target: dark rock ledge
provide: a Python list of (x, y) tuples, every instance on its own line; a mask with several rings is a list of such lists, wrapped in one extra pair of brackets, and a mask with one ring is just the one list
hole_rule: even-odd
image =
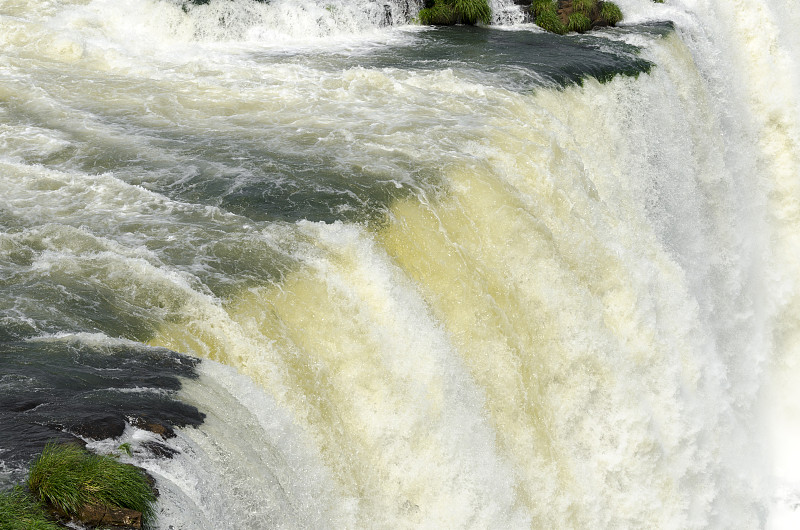
[[(120, 446), (127, 453), (150, 458), (171, 458), (178, 452), (165, 442), (175, 436), (175, 427), (199, 426), (205, 415), (193, 406), (181, 402), (176, 397), (183, 378), (197, 378), (195, 368), (200, 360), (163, 349), (134, 344), (98, 347), (75, 341), (34, 341), (0, 342), (0, 433), (0, 465), (6, 469), (16, 469), (0, 485), (0, 491), (24, 480), (23, 472), (48, 443), (66, 443), (85, 448), (88, 440), (118, 439), (129, 425), (158, 434), (158, 439)], [(102, 527), (138, 529), (142, 527), (142, 514), (131, 510), (87, 504), (73, 518), (51, 507), (51, 514), (60, 525), (77, 523), (87, 528)], [(155, 480), (141, 470), (147, 477), (155, 496)]]

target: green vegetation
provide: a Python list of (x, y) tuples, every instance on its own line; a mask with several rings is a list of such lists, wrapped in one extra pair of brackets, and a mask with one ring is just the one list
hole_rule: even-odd
[(456, 23), (457, 18), (453, 9), (441, 2), (437, 2), (431, 7), (420, 10), (418, 14), (418, 20), (420, 24), (427, 25), (452, 25)]
[(491, 10), (487, 0), (434, 0), (433, 4), (421, 10), (418, 15), (418, 20), (421, 24), (428, 25), (451, 25), (459, 23), (473, 25), (478, 23), (489, 24), (491, 21)]
[(10, 491), (0, 493), (0, 527), (4, 530), (59, 530), (59, 526), (49, 519), (42, 505), (39, 503), (22, 488), (18, 486)]
[(603, 2), (600, 9), (600, 16), (607, 21), (610, 25), (614, 26), (624, 18), (620, 9), (617, 5), (612, 2)]
[(573, 10), (584, 15), (588, 17), (592, 12), (595, 8), (597, 4), (597, 0), (573, 0), (572, 5)]
[(136, 467), (120, 463), (111, 457), (93, 454), (73, 445), (48, 444), (40, 456), (32, 463), (27, 484), (31, 492), (36, 498), (53, 506), (71, 516), (76, 516), (84, 505), (95, 505), (125, 508), (141, 512), (143, 521), (150, 521), (153, 515), (153, 504), (155, 497), (143, 473)]
[(536, 24), (547, 31), (562, 35), (567, 33), (567, 28), (560, 18), (556, 11), (556, 5), (554, 1), (546, 4), (543, 3), (539, 8), (539, 12), (536, 16), (535, 21)]
[(132, 456), (132, 451), (130, 443), (126, 442), (118, 446), (118, 449), (124, 451), (129, 457)]
[(456, 12), (457, 12), (463, 23), (470, 24), (474, 24), (478, 22), (488, 25), (491, 21), (491, 10), (487, 0), (453, 0), (453, 5)]
[(591, 27), (591, 20), (587, 16), (582, 13), (578, 12), (574, 12), (569, 15), (567, 27), (568, 31), (572, 31), (582, 33), (588, 31)]
[(557, 0), (533, 0), (531, 6), (531, 11), (534, 16), (534, 21), (536, 25), (549, 32), (561, 35), (568, 33), (567, 27), (557, 13), (558, 5)]
[(535, 18), (545, 11), (551, 11), (556, 14), (556, 0), (532, 0), (530, 9)]
[(582, 33), (588, 31), (596, 26), (608, 25), (613, 26), (622, 20), (622, 13), (618, 6), (612, 2), (600, 0), (532, 0), (531, 9), (536, 24), (547, 31), (559, 34), (564, 34), (568, 32), (577, 32)]

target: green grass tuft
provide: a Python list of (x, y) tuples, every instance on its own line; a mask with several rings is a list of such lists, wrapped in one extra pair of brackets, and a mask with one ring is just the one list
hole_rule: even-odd
[(487, 0), (435, 0), (432, 6), (424, 9), (420, 10), (417, 16), (417, 20), (420, 24), (429, 25), (450, 25), (458, 23), (469, 24), (473, 25), (478, 23), (491, 24), (491, 9)]
[(537, 16), (535, 20), (536, 25), (547, 31), (561, 35), (566, 34), (567, 29), (561, 21), (554, 8), (553, 10), (546, 10)]
[(573, 31), (577, 32), (582, 33), (591, 29), (591, 20), (585, 15), (578, 12), (574, 12), (569, 15), (567, 27), (568, 31)]
[(460, 16), (463, 23), (470, 24), (475, 24), (479, 22), (488, 25), (491, 21), (491, 10), (487, 0), (453, 0), (453, 6), (455, 10)]
[(124, 451), (128, 457), (132, 456), (132, 453), (131, 444), (127, 442), (120, 444), (117, 449)]
[(620, 9), (617, 5), (612, 2), (603, 2), (601, 6), (600, 13), (601, 17), (607, 21), (610, 25), (614, 26), (624, 18)]
[(42, 501), (49, 503), (67, 513), (76, 513), (86, 500), (81, 491), (80, 484), (84, 463), (84, 451), (74, 446), (60, 446), (48, 444), (41, 455), (32, 463), (29, 473), (28, 485), (32, 493)]
[(132, 509), (141, 512), (143, 521), (150, 521), (153, 515), (154, 495), (143, 473), (134, 466), (123, 464), (110, 457), (90, 453), (76, 446), (48, 444), (42, 453), (31, 465), (28, 481), (28, 486), (33, 495), (42, 501), (48, 503), (70, 515), (76, 515), (82, 506), (89, 504)]
[(419, 23), (425, 25), (451, 25), (456, 23), (457, 19), (457, 15), (451, 7), (441, 2), (437, 2), (431, 7), (420, 10), (417, 16)]
[(19, 486), (12, 490), (5, 492), (0, 492), (0, 528), (4, 530), (59, 530), (60, 528), (57, 524), (49, 519), (43, 507), (30, 495)]
[(587, 16), (588, 17), (592, 12), (596, 6), (598, 0), (573, 0), (572, 7), (574, 12), (578, 12)]
[(531, 13), (536, 17), (537, 17), (545, 11), (552, 11), (554, 14), (556, 11), (556, 4), (555, 0), (532, 0), (530, 8)]

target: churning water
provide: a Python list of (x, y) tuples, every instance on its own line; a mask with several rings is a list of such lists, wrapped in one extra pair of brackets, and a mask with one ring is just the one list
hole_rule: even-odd
[[(800, 5), (794, 0), (619, 0), (628, 25), (583, 36), (554, 37), (526, 24), (510, 3), (494, 2), (496, 27), (431, 29), (408, 24), (420, 7), (414, 0), (215, 0), (197, 7), (174, 0), (0, 0), (0, 401), (31, 387), (60, 396), (92, 374), (71, 412), (95, 402), (94, 394), (149, 396), (141, 405), (185, 414), (169, 460), (142, 450), (152, 434), (129, 425), (120, 439), (91, 442), (97, 451), (111, 451), (125, 440), (158, 482), (160, 529), (329, 528), (793, 528), (800, 523), (800, 74)], [(0, 478), (9, 482), (24, 472), (25, 436), (8, 434), (24, 422), (58, 422), (65, 409), (0, 406)], [(205, 359), (193, 368), (161, 348)]]

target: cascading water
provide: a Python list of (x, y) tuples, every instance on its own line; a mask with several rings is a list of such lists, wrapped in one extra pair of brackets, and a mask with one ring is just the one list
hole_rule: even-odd
[[(800, 524), (800, 394), (795, 383), (800, 367), (800, 49), (800, 6), (792, 0), (619, 1), (627, 25), (582, 36), (555, 37), (525, 24), (511, 6), (493, 5), (500, 28), (423, 28), (409, 24), (421, 5), (412, 1), (214, 0), (203, 6), (171, 0), (0, 0), (0, 347), (0, 396), (40, 385), (24, 353), (54, 373), (103, 373), (106, 394), (116, 358), (138, 374), (119, 391), (187, 416), (168, 443), (129, 423), (121, 437), (89, 442), (100, 453), (130, 442), (133, 460), (158, 479), (158, 528), (792, 528)], [(0, 480), (5, 484), (24, 475), (23, 452), (0, 441)], [(25, 424), (27, 408), (1, 405), (0, 430)], [(192, 371), (161, 347), (203, 359)], [(170, 459), (145, 449), (156, 440), (178, 452)], [(63, 412), (37, 407), (37, 419)]]

